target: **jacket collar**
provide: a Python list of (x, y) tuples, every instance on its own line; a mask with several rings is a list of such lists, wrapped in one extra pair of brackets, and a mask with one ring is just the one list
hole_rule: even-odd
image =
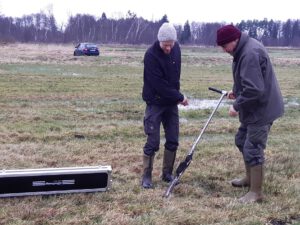
[(236, 48), (233, 53), (233, 56), (235, 60), (240, 54), (242, 49), (246, 43), (249, 39), (249, 37), (246, 33), (242, 33)]

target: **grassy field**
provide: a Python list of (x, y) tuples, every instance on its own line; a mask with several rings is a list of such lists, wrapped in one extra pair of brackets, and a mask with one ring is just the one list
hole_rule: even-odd
[[(161, 149), (156, 156), (153, 175), (155, 190), (145, 190), (140, 187), (140, 179), (142, 171), (142, 150), (145, 140), (142, 121), (145, 105), (141, 98), (142, 78), (143, 67), (142, 62), (146, 46), (137, 47), (125, 46), (101, 46), (101, 57), (72, 57), (73, 45), (10, 44), (12, 45), (0, 45), (0, 169), (13, 169), (107, 165), (112, 165), (112, 187), (110, 191), (87, 194), (70, 194), (51, 196), (38, 196), (0, 199), (0, 224), (11, 225), (69, 224), (76, 225), (92, 224), (115, 225), (163, 225), (240, 224), (256, 225), (265, 224), (279, 225), (288, 224), (300, 224), (300, 139), (300, 49), (281, 49), (273, 48), (269, 50), (285, 100), (286, 110), (285, 115), (273, 124), (266, 152), (266, 177), (264, 185), (266, 201), (260, 204), (241, 205), (236, 200), (248, 190), (232, 188), (229, 182), (232, 178), (243, 175), (243, 165), (241, 156), (234, 145), (234, 135), (239, 123), (237, 118), (228, 118), (226, 107), (219, 109), (198, 146), (192, 163), (169, 199), (163, 199), (162, 195), (168, 186), (160, 180), (162, 160), (163, 138), (161, 144)], [(216, 48), (182, 47), (182, 91), (191, 99), (219, 99), (218, 95), (207, 90), (208, 85), (229, 91), (232, 85), (231, 66), (231, 57)], [(212, 110), (180, 110), (180, 143), (176, 165), (184, 158)]]

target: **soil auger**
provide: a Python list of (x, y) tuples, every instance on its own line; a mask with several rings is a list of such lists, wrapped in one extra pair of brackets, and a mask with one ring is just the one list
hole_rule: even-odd
[(165, 192), (163, 196), (163, 197), (168, 198), (174, 188), (179, 182), (180, 177), (181, 177), (190, 164), (192, 160), (195, 149), (202, 136), (211, 120), (213, 116), (217, 110), (223, 99), (227, 94), (227, 92), (223, 90), (219, 90), (211, 87), (207, 88), (210, 90), (218, 93), (222, 95), (221, 96), (216, 106), (209, 117), (207, 121), (193, 145), (185, 159), (185, 160), (180, 163), (176, 170), (176, 175), (174, 179), (171, 182), (168, 188)]

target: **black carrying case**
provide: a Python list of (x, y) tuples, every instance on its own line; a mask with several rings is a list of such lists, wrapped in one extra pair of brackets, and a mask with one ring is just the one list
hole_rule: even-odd
[(58, 168), (32, 169), (14, 170), (0, 170), (0, 197), (14, 197), (18, 196), (43, 195), (88, 192), (108, 191), (111, 187), (111, 166), (93, 166), (91, 167), (80, 167)]

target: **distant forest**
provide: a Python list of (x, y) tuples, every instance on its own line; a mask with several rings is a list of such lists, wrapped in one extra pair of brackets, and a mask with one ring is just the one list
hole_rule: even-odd
[[(127, 15), (123, 18), (114, 19), (108, 18), (104, 12), (100, 18), (85, 14), (78, 14), (74, 16), (70, 16), (67, 24), (63, 27), (58, 27), (55, 19), (52, 13), (40, 13), (28, 15), (18, 18), (6, 17), (0, 14), (0, 42), (50, 43), (67, 43), (90, 42), (105, 44), (111, 43), (126, 44), (150, 44), (155, 41), (158, 30), (162, 23), (168, 22), (168, 18), (166, 14), (158, 21), (152, 21), (146, 20), (141, 17), (137, 17), (135, 13), (128, 11)], [(243, 20), (239, 23), (235, 24), (241, 31), (246, 32), (252, 37), (257, 39), (267, 46), (281, 46), (300, 47), (300, 27), (299, 20), (276, 21), (265, 19), (263, 20)], [(193, 45), (214, 46), (216, 38), (216, 30), (225, 24), (219, 23), (213, 23), (191, 22), (187, 21), (184, 25), (176, 25), (178, 40), (181, 44)]]

